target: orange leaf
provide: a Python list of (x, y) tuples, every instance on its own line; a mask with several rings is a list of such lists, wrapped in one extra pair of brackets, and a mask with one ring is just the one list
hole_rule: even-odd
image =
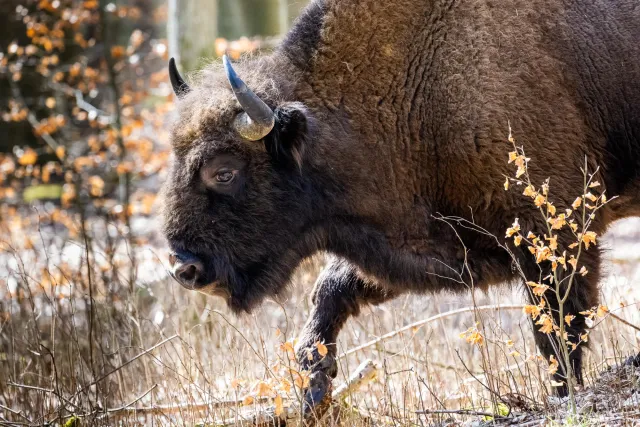
[(582, 199), (581, 197), (577, 197), (573, 203), (572, 204), (572, 208), (575, 210), (579, 208), (577, 207), (580, 207), (582, 203)]
[(572, 321), (575, 317), (576, 316), (572, 315), (568, 314), (569, 315), (566, 315), (564, 319), (567, 325), (570, 326)]
[(283, 412), (284, 408), (283, 407), (283, 400), (281, 396), (279, 395), (278, 394), (275, 398), (274, 402), (275, 406), (275, 414), (276, 416), (280, 416)]
[(26, 149), (25, 149), (23, 153), (18, 160), (19, 164), (24, 166), (28, 165), (32, 165), (36, 163), (38, 156), (34, 149), (28, 148)]
[(266, 396), (271, 395), (273, 391), (271, 387), (266, 383), (262, 381), (258, 383), (257, 391), (257, 395), (260, 396)]
[(597, 317), (602, 318), (606, 316), (606, 315), (609, 311), (608, 307), (603, 305), (601, 305), (597, 308), (596, 315)]
[(111, 55), (114, 59), (118, 59), (124, 56), (125, 50), (123, 46), (113, 46), (111, 49)]
[(283, 352), (284, 351), (292, 353), (294, 352), (294, 348), (291, 342), (288, 341), (281, 344), (280, 343), (280, 348)]
[(581, 237), (582, 241), (584, 244), (586, 249), (588, 249), (591, 243), (596, 244), (596, 238), (597, 236), (595, 232), (591, 231), (587, 231)]
[(551, 375), (555, 374), (558, 371), (559, 363), (555, 356), (551, 355), (548, 369), (548, 373)]
[(328, 350), (326, 346), (324, 344), (320, 342), (316, 342), (316, 347), (318, 351), (319, 354), (323, 357), (324, 357), (328, 354)]

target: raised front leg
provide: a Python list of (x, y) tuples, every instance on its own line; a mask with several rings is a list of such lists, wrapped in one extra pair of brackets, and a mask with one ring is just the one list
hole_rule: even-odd
[[(305, 393), (305, 414), (309, 415), (314, 408), (321, 410), (317, 405), (321, 402), (330, 399), (331, 381), (337, 374), (336, 351), (336, 342), (339, 331), (350, 316), (358, 315), (362, 304), (378, 304), (396, 295), (361, 277), (356, 268), (347, 261), (334, 256), (316, 281), (312, 296), (314, 307), (300, 337), (296, 352), (301, 368), (311, 372), (310, 384)], [(326, 355), (322, 356), (318, 351), (317, 342), (323, 343), (328, 350)]]

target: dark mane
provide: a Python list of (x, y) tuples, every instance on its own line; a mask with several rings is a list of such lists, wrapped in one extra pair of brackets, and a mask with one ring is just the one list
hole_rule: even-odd
[(295, 22), (292, 28), (287, 34), (283, 42), (279, 48), (279, 52), (286, 56), (291, 63), (301, 70), (305, 71), (309, 70), (321, 38), (321, 30), (327, 8), (324, 0), (315, 0), (309, 4)]

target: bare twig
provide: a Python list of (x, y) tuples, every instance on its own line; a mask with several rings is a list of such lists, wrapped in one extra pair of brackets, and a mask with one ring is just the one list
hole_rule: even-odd
[[(107, 410), (113, 415), (123, 415), (135, 413), (137, 415), (147, 415), (174, 414), (186, 411), (193, 412), (202, 412), (217, 409), (232, 408), (244, 405), (242, 400), (225, 400), (223, 401), (202, 402), (194, 403), (184, 403), (161, 405), (157, 405), (145, 407), (131, 408), (132, 403), (120, 408)], [(271, 398), (260, 398), (255, 400), (256, 404), (266, 403), (272, 400)]]
[(0, 405), (0, 409), (2, 409), (20, 417), (27, 421), (27, 422), (32, 423), (32, 421), (21, 412), (23, 411), (17, 411), (10, 408), (1, 404)]
[(387, 339), (404, 332), (447, 317), (469, 312), (492, 310), (506, 310), (523, 309), (525, 306), (521, 304), (512, 304), (508, 305), (487, 305), (475, 307), (467, 307), (442, 313), (410, 324), (399, 329), (388, 333), (364, 344), (346, 351), (337, 358), (341, 359), (362, 350), (375, 345)]
[[(194, 412), (201, 412), (214, 409), (233, 408), (231, 407), (243, 406), (242, 400), (232, 400), (212, 402), (204, 402), (191, 404), (159, 405), (147, 407), (135, 408), (130, 407), (136, 403), (156, 388), (157, 384), (131, 402), (118, 408), (109, 409), (100, 412), (105, 412), (112, 416), (124, 416), (132, 414), (139, 415), (146, 415), (173, 414), (182, 412), (186, 410)], [(376, 372), (376, 365), (370, 360), (365, 360), (354, 372), (349, 378), (347, 382), (334, 391), (331, 397), (335, 400), (341, 400), (364, 384), (375, 378)], [(252, 422), (259, 423), (267, 422), (275, 417), (273, 408), (267, 408), (263, 414), (258, 414), (252, 420)], [(294, 418), (300, 415), (298, 410), (294, 408), (290, 408), (286, 414), (286, 419)], [(19, 385), (26, 388), (30, 388), (46, 392), (53, 393), (53, 390), (36, 387)], [(135, 357), (137, 358), (173, 338), (173, 336)], [(271, 400), (270, 398), (261, 398), (256, 400), (256, 404), (265, 403)], [(85, 417), (98, 414), (96, 413), (89, 413), (91, 414), (73, 415), (79, 417)], [(134, 360), (134, 358), (120, 367), (124, 366)]]
[(347, 382), (338, 387), (332, 394), (332, 398), (335, 400), (339, 400), (343, 399), (366, 383), (374, 379), (377, 373), (377, 368), (373, 361), (367, 359), (360, 365), (348, 379)]
[[(215, 423), (216, 427), (236, 426), (240, 422), (244, 422), (255, 425), (273, 425), (276, 419), (281, 424), (285, 424), (291, 421), (300, 419), (301, 413), (299, 405), (295, 404), (284, 408), (283, 414), (275, 415), (275, 408), (271, 407), (258, 411), (253, 416), (244, 416), (240, 415), (230, 419)], [(333, 401), (342, 401), (350, 394), (363, 385), (375, 378), (377, 369), (375, 364), (370, 360), (366, 360), (360, 365), (348, 379), (346, 383), (337, 388), (332, 394)]]
[(80, 407), (64, 397), (54, 389), (48, 389), (40, 387), (21, 384), (10, 381), (9, 380), (8, 385), (13, 387), (26, 389), (40, 391), (46, 393), (51, 393), (57, 397), (63, 402), (71, 406), (72, 406), (78, 410), (80, 409)]
[(0, 425), (4, 427), (15, 426), (30, 426), (33, 424), (29, 423), (19, 422), (14, 421), (10, 421), (5, 418), (1, 415), (0, 416)]
[(107, 373), (103, 375), (97, 379), (81, 388), (79, 391), (75, 393), (73, 397), (75, 397), (89, 388), (94, 385), (108, 377), (141, 357), (149, 353), (168, 342), (179, 336), (176, 334), (170, 337), (169, 337), (148, 349), (140, 353)]
[(134, 412), (135, 412), (135, 408), (129, 408), (133, 405), (139, 401), (156, 388), (157, 388), (158, 384), (154, 384), (153, 386), (141, 395), (129, 403), (118, 408), (110, 409), (109, 408), (106, 412), (113, 414), (116, 414), (130, 410)]
[[(85, 418), (98, 415), (103, 415), (122, 416), (131, 414), (142, 415), (138, 412), (136, 408), (129, 408), (133, 405), (139, 401), (156, 388), (157, 388), (158, 384), (154, 384), (151, 388), (129, 403), (117, 408), (96, 411), (88, 413), (82, 414), (71, 414), (64, 417), (62, 419), (79, 418)], [(53, 424), (53, 421), (49, 423), (49, 424)]]
[(493, 396), (500, 400), (501, 402), (510, 407), (509, 403), (504, 400), (500, 394), (499, 394), (490, 387), (485, 384), (477, 377), (471, 371), (464, 362), (458, 350), (455, 350), (455, 352), (466, 371), (484, 388)]
[[(76, 99), (76, 104), (79, 108), (96, 117), (103, 125), (110, 125), (114, 120), (113, 116), (87, 102), (84, 98), (83, 92), (65, 83), (60, 83), (49, 80), (48, 85), (53, 89), (63, 93), (68, 96), (72, 96)], [(64, 67), (58, 67), (58, 69), (62, 69)]]
[[(26, 103), (18, 85), (12, 79), (8, 79), (12, 92), (13, 97), (18, 100), (27, 111), (27, 120), (34, 130), (39, 128), (40, 124), (35, 115), (31, 110), (27, 108), (27, 104)], [(38, 134), (52, 150), (58, 157), (58, 153), (57, 149), (61, 146), (48, 132), (42, 132), (41, 130)], [(64, 164), (65, 164), (63, 157), (58, 159)]]
[(466, 410), (463, 409), (459, 410), (424, 410), (416, 411), (416, 414), (426, 415), (435, 414), (452, 414), (459, 415), (476, 416), (480, 416), (491, 417), (497, 419), (504, 419), (509, 418), (503, 416), (494, 414), (489, 412), (478, 411), (472, 410)]
[[(618, 321), (636, 330), (636, 331), (640, 331), (640, 327), (637, 326), (633, 324), (619, 316), (611, 312), (610, 311), (607, 315), (612, 317)], [(598, 324), (601, 323), (600, 321)], [(596, 324), (594, 327), (597, 326)]]

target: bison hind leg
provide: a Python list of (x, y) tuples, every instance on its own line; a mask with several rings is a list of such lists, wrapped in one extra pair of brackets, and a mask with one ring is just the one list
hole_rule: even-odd
[[(567, 336), (567, 345), (570, 353), (569, 358), (572, 372), (578, 385), (583, 385), (582, 364), (582, 359), (587, 343), (584, 338), (588, 328), (586, 317), (580, 313), (589, 310), (598, 305), (599, 299), (598, 283), (600, 276), (600, 267), (601, 259), (599, 250), (593, 246), (587, 251), (583, 251), (580, 257), (578, 269), (585, 265), (588, 272), (585, 276), (577, 273), (573, 276), (568, 297), (560, 311), (560, 303), (553, 286), (543, 295), (546, 303), (545, 312), (553, 315), (553, 321), (556, 326), (563, 322)], [(557, 359), (559, 364), (558, 369), (553, 379), (563, 385), (555, 387), (556, 394), (563, 397), (568, 395), (567, 376), (558, 335), (555, 331), (548, 334), (540, 331), (541, 327), (538, 319), (532, 319), (535, 339), (538, 349), (549, 362), (552, 355)], [(570, 282), (567, 278), (572, 266), (566, 272), (558, 268), (558, 280), (562, 283), (561, 294), (566, 293), (566, 285)], [(534, 295), (530, 286), (525, 286), (530, 300), (532, 304), (538, 304), (541, 298)], [(539, 274), (538, 266), (534, 265), (530, 271), (535, 267)], [(550, 272), (544, 272), (543, 277)], [(575, 316), (569, 318), (565, 316)]]

